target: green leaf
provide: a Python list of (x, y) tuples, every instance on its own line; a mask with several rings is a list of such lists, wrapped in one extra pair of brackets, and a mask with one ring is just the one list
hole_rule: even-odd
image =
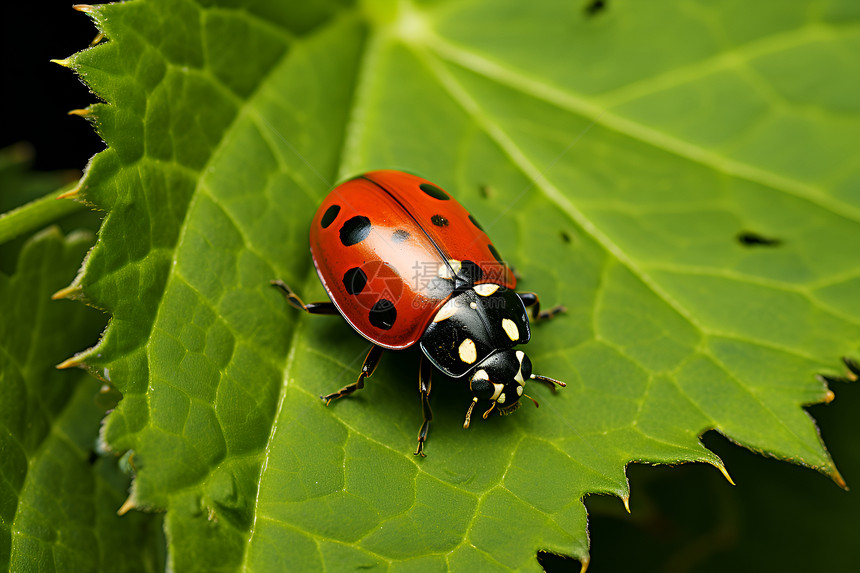
[(56, 201), (61, 186), (64, 190), (72, 188), (80, 177), (80, 172), (36, 172), (32, 170), (34, 150), (24, 142), (0, 149), (0, 246), (0, 271), (12, 274), (16, 266), (17, 257), (25, 243), (32, 234), (50, 224), (61, 224), (62, 229), (72, 230), (82, 228), (98, 230), (98, 218), (73, 201)]
[[(81, 305), (51, 300), (51, 294), (73, 274), (80, 259), (93, 242), (92, 233), (76, 233), (65, 239), (54, 226), (28, 240), (18, 257), (18, 270), (9, 276), (0, 273), (0, 449), (3, 458), (0, 464), (0, 563), (4, 569), (15, 571), (73, 570), (78, 571), (156, 571), (158, 560), (154, 550), (158, 521), (142, 514), (119, 517), (115, 514), (125, 498), (130, 479), (119, 471), (116, 461), (96, 455), (98, 428), (105, 411), (95, 403), (100, 384), (84, 373), (55, 370), (54, 365), (77, 348), (80, 341), (96, 336), (105, 323), (101, 314)], [(10, 248), (7, 244), (3, 249), (5, 256)]]
[(53, 190), (44, 196), (18, 208), (0, 215), (0, 244), (29, 233), (69, 214), (78, 212), (82, 207), (74, 202), (61, 200), (63, 195), (74, 190), (74, 186), (69, 186), (59, 191)]
[[(608, 2), (603, 10), (586, 10), (587, 2), (455, 2), (286, 5), (275, 1), (249, 4), (161, 0), (88, 7), (108, 41), (66, 60), (107, 103), (92, 105), (89, 115), (110, 147), (92, 161), (79, 196), (109, 213), (83, 272), (65, 293), (109, 310), (114, 319), (98, 345), (74, 359), (121, 390), (124, 398), (107, 420), (104, 435), (112, 449), (134, 451), (137, 471), (131, 501), (139, 507), (165, 508), (170, 565), (181, 570), (356, 568), (375, 565), (421, 569), (537, 569), (536, 549), (589, 559), (583, 495), (604, 492), (627, 498), (626, 464), (698, 461), (724, 466), (697, 438), (711, 427), (746, 447), (840, 477), (803, 405), (833, 398), (818, 372), (844, 377), (838, 358), (858, 351), (860, 340), (856, 246), (860, 237), (860, 169), (851, 152), (860, 130), (850, 79), (857, 76), (858, 11), (853, 2)], [(564, 391), (530, 390), (543, 407), (461, 428), (468, 390), (437, 376), (428, 458), (411, 456), (421, 414), (414, 387), (418, 352), (388, 353), (365, 390), (326, 409), (317, 397), (353, 381), (368, 344), (337, 319), (300, 316), (267, 283), (281, 277), (309, 300), (324, 297), (307, 253), (307, 226), (316, 207), (335, 181), (377, 168), (402, 168), (425, 175), (458, 196), (546, 304), (565, 303), (569, 313), (537, 328), (528, 350), (538, 372), (568, 381)]]

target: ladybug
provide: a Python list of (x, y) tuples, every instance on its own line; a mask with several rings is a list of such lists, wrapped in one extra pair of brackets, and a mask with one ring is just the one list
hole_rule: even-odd
[(469, 427), (472, 411), (479, 400), (490, 400), (484, 419), (495, 409), (504, 416), (518, 409), (527, 379), (565, 387), (565, 383), (532, 373), (532, 364), (524, 352), (513, 347), (530, 341), (529, 307), (532, 320), (546, 320), (565, 310), (561, 306), (542, 312), (536, 293), (515, 291), (516, 278), (511, 268), (505, 263), (476, 219), (444, 190), (421, 177), (393, 170), (367, 172), (334, 188), (321, 204), (310, 225), (310, 248), (315, 268), (331, 302), (304, 303), (282, 280), (271, 281), (285, 294), (290, 305), (311, 314), (340, 314), (360, 334), (373, 343), (355, 382), (321, 398), (327, 403), (364, 387), (364, 380), (373, 374), (385, 349), (400, 350), (418, 344), (422, 352), (419, 368), (419, 390), (423, 414), (415, 455), (422, 455), (432, 415), (429, 403), (432, 366), (454, 379), (467, 379), (473, 398), (465, 416), (464, 429)]

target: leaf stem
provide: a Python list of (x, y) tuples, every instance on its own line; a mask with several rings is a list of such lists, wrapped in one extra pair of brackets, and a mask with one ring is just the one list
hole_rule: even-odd
[(52, 222), (64, 216), (85, 208), (79, 203), (68, 199), (57, 200), (59, 196), (75, 188), (78, 183), (73, 183), (10, 211), (6, 213), (0, 214), (0, 245), (5, 243), (23, 234), (34, 232), (46, 226)]

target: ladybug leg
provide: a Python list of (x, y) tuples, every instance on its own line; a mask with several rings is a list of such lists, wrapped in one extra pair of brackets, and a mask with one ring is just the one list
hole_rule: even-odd
[(561, 313), (566, 311), (566, 307), (559, 305), (547, 311), (540, 312), (540, 302), (536, 293), (530, 292), (517, 293), (526, 308), (530, 307), (531, 312), (530, 313), (532, 320), (547, 320)]
[(426, 456), (423, 452), (425, 442), (428, 434), (429, 424), (432, 420), (432, 413), (429, 401), (429, 397), (431, 390), (432, 365), (422, 353), (419, 366), (419, 390), (421, 397), (423, 420), (418, 437), (418, 445), (414, 455)]
[(332, 302), (317, 302), (305, 304), (291, 289), (289, 286), (279, 279), (271, 280), (271, 284), (283, 292), (290, 304), (297, 309), (302, 310), (310, 314), (331, 315), (340, 313)]
[(336, 392), (325, 396), (321, 396), (321, 399), (325, 400), (327, 406), (334, 400), (350, 394), (364, 387), (364, 380), (372, 375), (380, 361), (384, 348), (380, 346), (374, 345), (367, 354), (358, 377), (357, 381), (342, 388)]

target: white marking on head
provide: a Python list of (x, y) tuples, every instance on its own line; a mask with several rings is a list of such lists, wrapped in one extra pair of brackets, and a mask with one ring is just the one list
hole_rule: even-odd
[(472, 379), (473, 380), (489, 380), (489, 377), (487, 372), (483, 369), (479, 369), (473, 374)]
[(523, 386), (517, 386), (516, 393), (517, 391), (518, 396), (522, 396), (523, 392)]
[(522, 365), (523, 359), (525, 355), (523, 351), (516, 351), (516, 356), (519, 362), (519, 366), (518, 371), (514, 378), (518, 383), (520, 385), (517, 389), (518, 394), (521, 395), (522, 393), (522, 387), (525, 383), (524, 379), (522, 375)]
[(454, 299), (450, 299), (443, 305), (437, 313), (433, 320), (434, 323), (440, 322), (449, 318), (457, 312), (457, 306)]
[(517, 325), (511, 319), (505, 318), (502, 321), (502, 327), (508, 336), (512, 341), (517, 341), (519, 338), (519, 331)]
[(474, 291), (479, 295), (484, 297), (489, 296), (493, 294), (500, 288), (499, 285), (493, 284), (481, 284), (474, 287)]
[(471, 339), (467, 338), (460, 345), (458, 349), (459, 358), (464, 362), (468, 364), (472, 364), (476, 361), (477, 355), (475, 344)]
[(490, 398), (490, 400), (498, 400), (504, 389), (504, 388), (503, 384), (497, 383), (493, 383), (494, 389), (494, 393)]
[(497, 402), (497, 403), (502, 404), (506, 401), (506, 395), (503, 393), (498, 397)]

